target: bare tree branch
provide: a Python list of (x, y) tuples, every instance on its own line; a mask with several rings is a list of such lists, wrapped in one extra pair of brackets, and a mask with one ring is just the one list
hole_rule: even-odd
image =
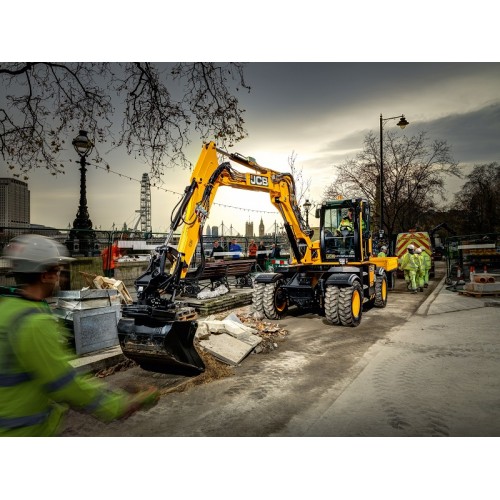
[[(159, 179), (165, 169), (178, 165), (189, 166), (183, 150), (193, 132), (198, 133), (201, 140), (217, 139), (223, 144), (237, 142), (246, 136), (242, 111), (234, 94), (241, 89), (251, 90), (244, 80), (242, 63), (181, 63), (169, 64), (147, 63), (62, 63), (36, 62), (32, 63), (0, 63), (0, 81), (3, 91), (0, 97), (0, 153), (9, 168), (25, 174), (35, 168), (45, 168), (53, 174), (64, 172), (61, 154), (80, 129), (87, 130), (95, 143), (95, 162), (103, 162), (102, 154), (124, 146), (128, 153), (143, 158), (149, 165), (152, 179)], [(121, 127), (115, 131), (113, 124), (121, 122)], [(124, 117), (117, 120), (119, 113)]]
[[(450, 149), (446, 142), (437, 140), (429, 143), (424, 132), (412, 137), (401, 136), (391, 131), (384, 134), (384, 192), (385, 232), (390, 235), (419, 225), (425, 213), (436, 208), (436, 197), (444, 197), (444, 175), (460, 176), (457, 162), (453, 160)], [(380, 201), (380, 148), (379, 137), (370, 132), (365, 138), (363, 150), (359, 152), (355, 159), (348, 159), (342, 164), (335, 167), (338, 174), (336, 182), (325, 188), (324, 199), (335, 197), (340, 194), (346, 197), (366, 197), (374, 208), (375, 219), (379, 217)]]

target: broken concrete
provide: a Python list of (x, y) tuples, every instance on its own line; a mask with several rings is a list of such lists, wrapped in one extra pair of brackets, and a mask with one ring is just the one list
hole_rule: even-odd
[(209, 318), (198, 322), (198, 328), (197, 335), (201, 347), (218, 359), (232, 365), (238, 365), (263, 339), (254, 333), (258, 331), (243, 324), (236, 315), (232, 314), (223, 320), (216, 320)]

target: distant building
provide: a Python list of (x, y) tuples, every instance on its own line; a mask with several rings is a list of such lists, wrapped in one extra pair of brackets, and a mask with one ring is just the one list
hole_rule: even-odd
[(254, 235), (253, 226), (253, 222), (246, 222), (245, 227), (245, 237), (250, 238), (252, 238)]
[(264, 223), (262, 217), (259, 226), (259, 238), (260, 238), (264, 237), (265, 233)]
[(37, 224), (30, 224), (29, 227), (29, 232), (33, 234), (37, 234), (44, 235), (50, 237), (54, 237), (61, 236), (62, 234), (58, 229), (48, 226), (41, 225)]
[(22, 181), (10, 178), (0, 178), (0, 226), (8, 227), (19, 226), (28, 226), (30, 223), (30, 192), (28, 188), (28, 184)]
[(219, 227), (214, 225), (213, 227), (212, 225), (212, 230), (211, 235), (214, 237), (218, 237), (219, 235), (218, 228)]
[(209, 226), (207, 226), (206, 231), (206, 236), (210, 236), (212, 235), (211, 231), (211, 227)]

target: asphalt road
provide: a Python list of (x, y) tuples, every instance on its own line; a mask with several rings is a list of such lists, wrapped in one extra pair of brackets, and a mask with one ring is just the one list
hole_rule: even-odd
[[(155, 407), (137, 413), (125, 421), (104, 424), (89, 416), (70, 411), (63, 432), (64, 436), (227, 436), (241, 437), (252, 436), (300, 436), (325, 434), (325, 429), (318, 426), (325, 413), (369, 364), (377, 347), (391, 342), (391, 333), (402, 327), (431, 293), (444, 275), (444, 263), (438, 263), (435, 277), (425, 291), (417, 294), (407, 293), (403, 280), (398, 280), (394, 291), (390, 291), (387, 307), (383, 309), (375, 308), (364, 311), (361, 324), (355, 328), (328, 325), (323, 317), (311, 313), (301, 314), (292, 311), (285, 319), (276, 322), (290, 333), (275, 351), (265, 354), (252, 354), (243, 360), (240, 366), (234, 368), (232, 375), (206, 384), (191, 387), (182, 392), (170, 392), (163, 395)], [(136, 367), (104, 378), (105, 382), (113, 386), (142, 385), (155, 385), (164, 392), (184, 382), (184, 377), (151, 373)], [(328, 435), (350, 435), (344, 427), (344, 434), (329, 429)]]

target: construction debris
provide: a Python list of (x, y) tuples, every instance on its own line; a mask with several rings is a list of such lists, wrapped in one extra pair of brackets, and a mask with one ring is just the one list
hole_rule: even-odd
[(119, 296), (122, 303), (127, 304), (132, 304), (133, 300), (125, 285), (122, 281), (111, 278), (104, 277), (100, 275), (91, 274), (80, 271), (80, 273), (89, 287), (94, 289), (117, 290)]
[[(243, 307), (234, 311), (224, 319), (231, 319), (234, 321), (238, 321), (245, 326), (250, 328), (255, 332), (252, 332), (263, 340), (252, 351), (256, 354), (266, 354), (278, 348), (280, 342), (285, 341), (289, 332), (277, 324), (265, 321), (251, 310), (251, 307)], [(208, 317), (207, 320), (219, 320), (225, 317), (222, 313)]]

